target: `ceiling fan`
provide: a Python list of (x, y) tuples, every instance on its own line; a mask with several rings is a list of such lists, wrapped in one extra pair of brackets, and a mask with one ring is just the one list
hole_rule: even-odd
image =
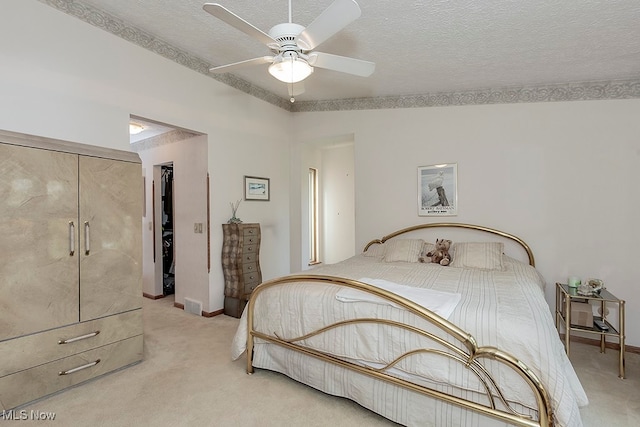
[(361, 12), (360, 8), (354, 0), (336, 0), (306, 27), (292, 22), (291, 0), (289, 0), (289, 22), (275, 25), (266, 33), (251, 24), (217, 3), (205, 3), (202, 8), (210, 14), (263, 43), (273, 52), (273, 56), (264, 56), (225, 65), (210, 68), (210, 72), (219, 73), (231, 72), (237, 69), (269, 63), (269, 71), (275, 78), (288, 84), (290, 97), (303, 92), (302, 81), (310, 75), (315, 67), (327, 69), (364, 77), (370, 76), (375, 68), (375, 63), (358, 59), (314, 51), (315, 48), (341, 30), (360, 16)]

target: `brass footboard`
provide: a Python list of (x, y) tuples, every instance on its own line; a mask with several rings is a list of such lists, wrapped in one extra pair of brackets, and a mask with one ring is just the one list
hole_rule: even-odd
[[(518, 426), (554, 426), (554, 417), (549, 395), (537, 376), (523, 363), (513, 356), (493, 347), (480, 347), (472, 336), (455, 325), (412, 301), (380, 288), (354, 280), (331, 276), (309, 275), (293, 275), (265, 282), (258, 286), (253, 292), (247, 308), (247, 373), (253, 373), (253, 353), (254, 339), (258, 338), (319, 359), (401, 387), (475, 411)], [(329, 325), (306, 335), (297, 337), (282, 337), (254, 329), (254, 306), (260, 294), (271, 288), (294, 282), (300, 282), (348, 287), (367, 292), (389, 301), (434, 325), (436, 333), (428, 331), (392, 320), (377, 318), (351, 319)], [(382, 368), (374, 368), (357, 364), (300, 344), (304, 340), (336, 328), (359, 323), (383, 324), (417, 334), (433, 342), (439, 348), (428, 348), (416, 349), (401, 355)], [(486, 402), (480, 402), (453, 395), (391, 375), (388, 371), (404, 359), (423, 353), (435, 354), (450, 359), (464, 366), (482, 385)], [(485, 359), (495, 360), (516, 372), (530, 388), (535, 398), (537, 417), (519, 413), (505, 398), (498, 384), (483, 363)]]

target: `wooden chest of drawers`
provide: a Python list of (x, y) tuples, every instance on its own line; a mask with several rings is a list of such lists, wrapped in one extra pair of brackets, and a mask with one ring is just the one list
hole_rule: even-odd
[(234, 223), (230, 224), (223, 224), (223, 238), (222, 263), (225, 285), (224, 313), (234, 317), (240, 317), (248, 299), (254, 288), (261, 283), (262, 279), (259, 261), (260, 239), (260, 225), (256, 223)]

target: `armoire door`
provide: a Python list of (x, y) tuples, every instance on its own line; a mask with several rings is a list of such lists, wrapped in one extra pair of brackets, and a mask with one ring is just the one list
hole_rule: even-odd
[(78, 155), (5, 144), (0, 145), (0, 341), (27, 334), (78, 322), (78, 262)]
[(80, 320), (84, 321), (125, 311), (140, 308), (142, 303), (141, 274), (142, 235), (140, 228), (142, 217), (142, 180), (141, 165), (137, 163), (79, 156), (80, 230)]

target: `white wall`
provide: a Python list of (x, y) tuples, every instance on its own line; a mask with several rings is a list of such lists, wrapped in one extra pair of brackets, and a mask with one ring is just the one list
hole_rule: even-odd
[(322, 158), (319, 172), (322, 184), (320, 188), (322, 204), (321, 261), (325, 263), (335, 263), (352, 256), (356, 253), (354, 248), (355, 242), (355, 193), (354, 146), (352, 142), (344, 144), (326, 146), (321, 150)]
[[(295, 119), (298, 141), (354, 133), (356, 172), (356, 251), (369, 241), (401, 228), (438, 219), (417, 216), (417, 166), (457, 162), (459, 215), (445, 219), (484, 225), (514, 233), (529, 243), (536, 256), (537, 266), (547, 281), (546, 295), (550, 306), (554, 306), (554, 283), (573, 275), (602, 278), (610, 291), (627, 302), (627, 325), (640, 324), (640, 299), (635, 297), (638, 277), (637, 261), (640, 232), (636, 219), (640, 204), (640, 193), (636, 187), (640, 181), (640, 100), (604, 101), (495, 105), (364, 111), (297, 113)], [(640, 346), (640, 329), (630, 326), (627, 331), (628, 345)]]
[(0, 129), (120, 149), (129, 150), (128, 122), (131, 114), (203, 133), (208, 137), (208, 168), (211, 178), (211, 272), (209, 276), (209, 301), (203, 305), (213, 312), (223, 307), (223, 277), (220, 259), (222, 232), (220, 225), (232, 215), (228, 204), (242, 196), (243, 175), (271, 177), (271, 202), (243, 202), (238, 212), (243, 219), (263, 224), (263, 243), (260, 255), (264, 279), (289, 273), (289, 152), (291, 115), (285, 111), (204, 76), (37, 1), (3, 0), (0, 18)]

